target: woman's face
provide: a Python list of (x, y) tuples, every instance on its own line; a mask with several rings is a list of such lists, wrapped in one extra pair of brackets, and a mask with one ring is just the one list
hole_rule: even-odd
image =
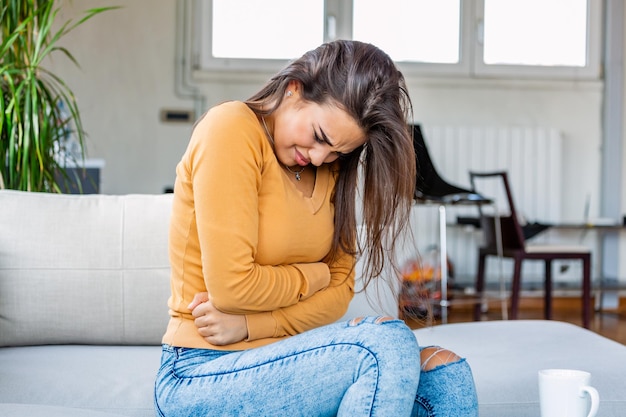
[(343, 154), (348, 154), (365, 143), (364, 133), (353, 118), (340, 108), (333, 104), (325, 104), (321, 105), (303, 101), (298, 91), (290, 90), (292, 95), (287, 95), (279, 107), (273, 114), (273, 133), (275, 152), (279, 161), (288, 167), (312, 165), (317, 166), (335, 161)]

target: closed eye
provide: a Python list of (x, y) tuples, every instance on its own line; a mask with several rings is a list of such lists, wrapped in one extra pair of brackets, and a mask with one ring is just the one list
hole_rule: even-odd
[(320, 127), (320, 134), (319, 134), (315, 131), (316, 140), (321, 143), (325, 143), (332, 147), (334, 147), (334, 145), (330, 140), (323, 130)]
[[(330, 147), (334, 147), (334, 144), (330, 141), (326, 135), (323, 130), (320, 129), (321, 134), (319, 134), (314, 129), (314, 138), (317, 143), (329, 145)], [(337, 151), (333, 152), (341, 159), (345, 158), (350, 154)]]

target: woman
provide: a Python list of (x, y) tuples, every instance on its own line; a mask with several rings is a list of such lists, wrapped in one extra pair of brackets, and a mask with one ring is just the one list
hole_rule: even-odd
[[(381, 275), (398, 236), (407, 225), (414, 190), (415, 164), (412, 141), (406, 126), (411, 106), (402, 76), (388, 56), (372, 45), (347, 40), (325, 44), (292, 62), (247, 102), (226, 102), (208, 111), (195, 127), (187, 150), (178, 166), (170, 233), (171, 285), (170, 322), (164, 336), (162, 361), (156, 384), (155, 403), (159, 416), (344, 416), (477, 415), (476, 399), (471, 372), (465, 361), (448, 351), (432, 347), (420, 350), (412, 332), (402, 321), (386, 317), (369, 317), (334, 323), (344, 314), (353, 295), (355, 258), (362, 254), (366, 260), (365, 283)], [(355, 203), (359, 170), (363, 176), (364, 248), (358, 247)]]

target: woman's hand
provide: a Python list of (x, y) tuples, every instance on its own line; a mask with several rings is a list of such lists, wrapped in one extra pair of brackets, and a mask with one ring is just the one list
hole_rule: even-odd
[(214, 345), (225, 345), (242, 341), (248, 336), (246, 319), (244, 315), (236, 315), (224, 313), (216, 309), (211, 302), (207, 292), (196, 294), (193, 300), (188, 307), (195, 318), (194, 322), (200, 335), (208, 342)]

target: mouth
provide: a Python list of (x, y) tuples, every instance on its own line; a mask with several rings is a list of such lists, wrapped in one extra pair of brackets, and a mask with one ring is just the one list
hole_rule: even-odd
[(303, 166), (309, 165), (310, 164), (310, 160), (306, 159), (298, 150), (295, 150), (295, 161), (298, 165)]

